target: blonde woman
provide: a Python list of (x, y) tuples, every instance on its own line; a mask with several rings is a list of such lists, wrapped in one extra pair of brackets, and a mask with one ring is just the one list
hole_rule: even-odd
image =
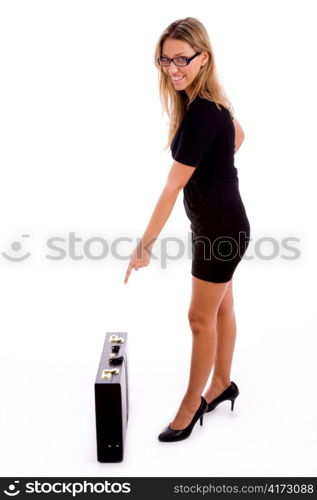
[[(187, 438), (198, 420), (202, 426), (204, 413), (211, 411), (222, 401), (231, 400), (231, 411), (239, 391), (238, 387), (230, 378), (230, 374), (236, 334), (236, 323), (233, 305), (232, 276), (248, 246), (250, 237), (250, 224), (240, 195), (237, 169), (234, 165), (234, 155), (244, 139), (244, 134), (237, 120), (233, 118), (232, 107), (217, 78), (214, 55), (208, 34), (203, 24), (195, 18), (188, 17), (173, 22), (167, 27), (159, 38), (155, 52), (155, 64), (159, 72), (159, 88), (162, 105), (170, 120), (168, 143), (166, 147), (170, 147), (173, 160), (166, 182), (140, 243), (133, 251), (123, 283), (127, 283), (132, 269), (136, 270), (149, 264), (152, 248), (171, 212), (179, 193), (183, 190), (184, 208), (191, 223), (192, 239), (192, 294), (188, 314), (188, 318), (192, 334), (192, 354), (188, 386), (175, 417), (157, 438), (161, 441), (175, 441)], [(213, 375), (209, 387), (205, 387), (213, 366)]]

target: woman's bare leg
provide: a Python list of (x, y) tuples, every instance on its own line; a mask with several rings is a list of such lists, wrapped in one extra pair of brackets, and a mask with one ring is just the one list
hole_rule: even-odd
[(213, 370), (212, 380), (208, 388), (203, 394), (208, 403), (210, 402), (219, 395), (230, 385), (231, 381), (230, 375), (236, 336), (236, 320), (233, 305), (232, 279), (231, 280), (218, 310), (217, 323), (217, 345)]
[(192, 350), (190, 371), (190, 375), (187, 390), (177, 413), (170, 425), (172, 429), (182, 429), (188, 426), (201, 402), (201, 395), (208, 380), (211, 370), (216, 350), (217, 332), (216, 330), (218, 309), (226, 292), (229, 282), (223, 283), (214, 283), (199, 279), (192, 275), (192, 294), (188, 317), (192, 333)]

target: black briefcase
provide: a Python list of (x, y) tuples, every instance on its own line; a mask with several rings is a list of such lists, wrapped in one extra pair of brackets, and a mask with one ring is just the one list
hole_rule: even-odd
[(96, 427), (97, 449), (97, 458), (99, 462), (119, 462), (123, 460), (124, 452), (124, 446), (128, 420), (129, 407), (128, 394), (128, 376), (126, 346), (127, 340), (127, 332), (107, 332), (104, 343), (102, 354), (94, 387), (95, 391), (95, 407)]

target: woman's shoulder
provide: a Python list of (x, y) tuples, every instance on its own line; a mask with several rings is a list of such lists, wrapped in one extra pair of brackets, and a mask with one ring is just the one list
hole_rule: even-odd
[(190, 105), (189, 106), (189, 107), (196, 108), (202, 110), (208, 110), (216, 112), (221, 112), (226, 109), (223, 105), (219, 104), (218, 104), (214, 101), (201, 96), (197, 95)]
[(198, 122), (204, 122), (209, 121), (214, 122), (216, 121), (220, 123), (222, 120), (223, 109), (226, 109), (221, 106), (219, 109), (214, 101), (207, 99), (197, 95), (193, 101), (189, 104), (186, 115), (187, 115), (187, 120)]
[(228, 121), (232, 122), (231, 114), (228, 108), (221, 104), (209, 99), (197, 95), (188, 108), (189, 114), (193, 116), (199, 116), (203, 118), (213, 120), (213, 121), (217, 120), (220, 124), (225, 125)]

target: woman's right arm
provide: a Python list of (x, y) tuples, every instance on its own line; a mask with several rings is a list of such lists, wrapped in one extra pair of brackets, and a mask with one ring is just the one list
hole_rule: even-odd
[(235, 128), (235, 154), (239, 148), (244, 140), (245, 137), (244, 132), (241, 126), (235, 117), (234, 119), (233, 117), (233, 121)]

